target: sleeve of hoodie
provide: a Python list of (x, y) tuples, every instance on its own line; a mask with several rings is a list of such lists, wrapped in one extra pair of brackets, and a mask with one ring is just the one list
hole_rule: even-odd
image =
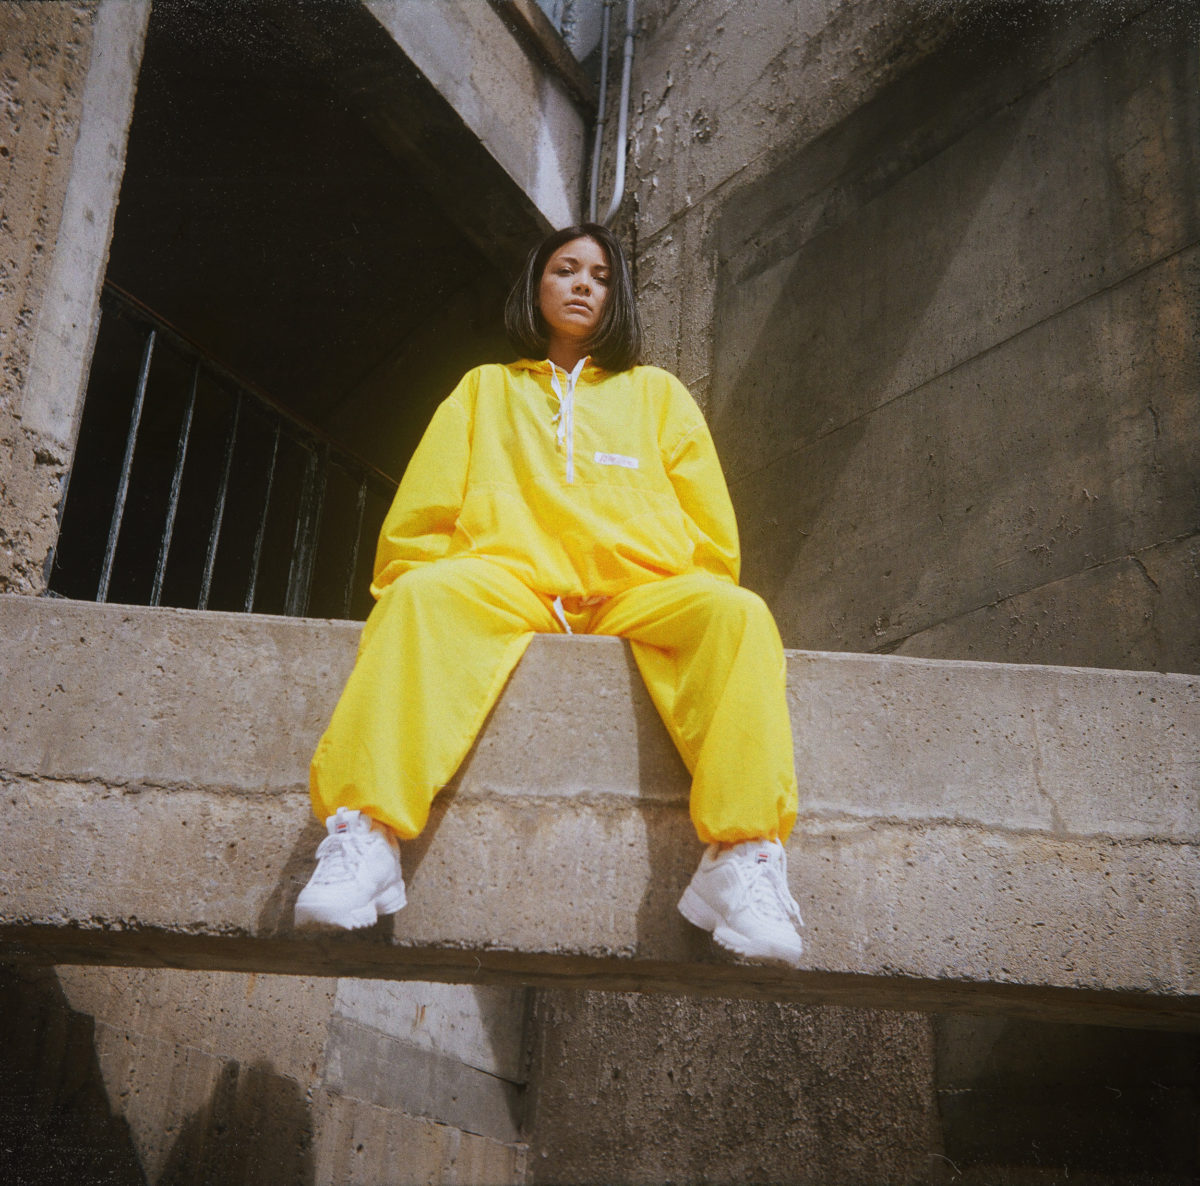
[(418, 566), (447, 555), (463, 501), (470, 455), (470, 415), (462, 399), (471, 376), (467, 376), (438, 408), (409, 463), (384, 521), (378, 540), (371, 591), (376, 600), (400, 576)]
[(713, 441), (703, 416), (687, 389), (671, 375), (671, 406), (668, 416), (670, 447), (666, 457), (666, 468), (681, 507), (688, 519), (695, 538), (694, 562), (696, 567), (737, 584), (740, 570), (740, 553), (735, 515)]

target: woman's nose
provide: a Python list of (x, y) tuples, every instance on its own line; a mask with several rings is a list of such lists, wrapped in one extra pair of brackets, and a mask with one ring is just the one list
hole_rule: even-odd
[(590, 291), (590, 284), (586, 277), (582, 276), (577, 276), (572, 289), (578, 292), (586, 292)]

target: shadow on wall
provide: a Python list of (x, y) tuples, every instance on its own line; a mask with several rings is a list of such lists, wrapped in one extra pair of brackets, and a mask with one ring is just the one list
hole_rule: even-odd
[[(746, 583), (764, 596), (775, 611), (786, 645), (869, 649), (853, 632), (855, 619), (878, 617), (875, 605), (856, 605), (892, 580), (891, 593), (908, 576), (910, 599), (920, 598), (921, 566), (897, 552), (893, 503), (877, 501), (882, 493), (939, 480), (933, 469), (912, 473), (945, 444), (923, 439), (923, 419), (896, 415), (883, 439), (876, 422), (887, 405), (943, 369), (958, 342), (946, 341), (944, 307), (963, 280), (956, 265), (986, 212), (993, 183), (1011, 145), (993, 134), (986, 153), (938, 151), (963, 133), (961, 107), (977, 107), (975, 70), (994, 70), (1005, 48), (954, 43), (725, 205), (718, 226), (720, 261), (712, 425), (742, 528)], [(834, 603), (821, 593), (832, 588), (840, 594)]]
[(11, 1186), (60, 1186), (66, 1182), (112, 1186), (147, 1186), (127, 1123), (111, 1109), (95, 1051), (93, 1018), (71, 1010), (52, 970), (0, 968), (0, 1180)]
[(256, 1063), (247, 1069), (231, 1061), (224, 1066), (210, 1101), (184, 1124), (159, 1179), (158, 1186), (219, 1186), (230, 1181), (249, 1186), (311, 1186), (315, 1183), (312, 1120), (298, 1083), (273, 1072), (267, 1063)]
[(945, 1173), (942, 1180), (966, 1186), (1006, 1181), (1017, 1165), (1027, 1167), (1021, 1181), (1052, 1181), (1180, 1186), (1200, 1180), (1197, 1115), (1200, 1104), (1200, 1039), (1198, 1035), (1021, 1021), (1007, 1018), (943, 1016), (935, 1020), (934, 1029), (939, 1076), (938, 1105), (945, 1158), (964, 1175)]
[[(128, 1122), (113, 1110), (97, 1056), (94, 1019), (71, 1008), (52, 969), (0, 969), (0, 1180), (7, 1186), (148, 1186)], [(215, 1186), (234, 1181), (250, 1186), (311, 1186), (315, 1182), (312, 1119), (300, 1086), (259, 1062), (248, 1068), (226, 1062), (208, 1102), (183, 1123), (156, 1186)]]
[[(1144, 429), (1126, 432), (1118, 472), (1147, 476), (1126, 482), (1104, 466), (1104, 452), (1139, 408), (1128, 391), (1153, 381), (1146, 360), (1174, 347), (1137, 305), (1155, 305), (1152, 283), (1136, 301), (1131, 287), (1112, 327), (1107, 291), (1195, 242), (1194, 156), (1178, 129), (1194, 122), (1194, 46), (1164, 1), (1114, 31), (1115, 13), (1097, 8), (1073, 25), (1053, 6), (1015, 6), (1012, 26), (967, 20), (944, 48), (824, 136), (783, 156), (773, 170), (726, 201), (714, 231), (719, 258), (712, 423), (743, 529), (746, 582), (771, 602), (787, 646), (884, 651), (941, 622), (1086, 569), (1096, 559), (1176, 537), (1187, 497), (1160, 475)], [(1083, 325), (1128, 348), (1096, 358)], [(1189, 352), (1173, 362), (1172, 385), (1187, 389)]]

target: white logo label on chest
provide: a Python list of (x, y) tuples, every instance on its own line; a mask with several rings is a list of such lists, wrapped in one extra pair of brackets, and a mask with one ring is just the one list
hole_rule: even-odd
[(613, 453), (597, 452), (593, 455), (596, 463), (603, 465), (619, 466), (632, 469), (639, 469), (639, 462), (638, 458)]

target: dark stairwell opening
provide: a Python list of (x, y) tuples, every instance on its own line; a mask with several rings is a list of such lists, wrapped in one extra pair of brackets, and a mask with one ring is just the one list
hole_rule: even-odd
[(375, 535), (393, 489), (435, 406), (467, 366), (509, 356), (499, 317), (506, 285), (528, 242), (543, 230), (538, 215), (364, 7), (346, 2), (281, 3), (155, 0), (149, 24), (86, 401), (50, 579), (51, 593), (82, 599), (330, 617), (364, 617)]

